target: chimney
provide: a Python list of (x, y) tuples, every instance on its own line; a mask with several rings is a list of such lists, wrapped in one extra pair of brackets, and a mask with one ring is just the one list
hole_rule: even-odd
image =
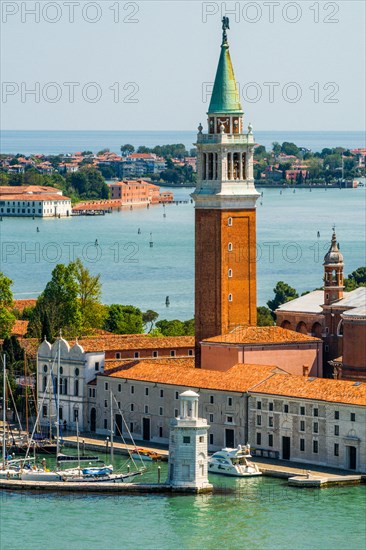
[(307, 365), (303, 365), (303, 375), (304, 377), (308, 377), (309, 375), (309, 366)]

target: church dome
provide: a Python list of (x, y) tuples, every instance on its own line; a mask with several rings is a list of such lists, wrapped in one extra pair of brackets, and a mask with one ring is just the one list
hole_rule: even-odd
[(324, 264), (322, 265), (328, 265), (343, 264), (343, 256), (338, 247), (335, 230), (333, 232), (331, 245), (328, 252), (327, 253), (324, 258)]

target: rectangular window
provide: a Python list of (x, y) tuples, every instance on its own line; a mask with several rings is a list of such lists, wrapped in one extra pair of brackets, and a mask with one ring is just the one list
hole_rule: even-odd
[(122, 385), (120, 384), (118, 384), (118, 392), (121, 392), (122, 390)]
[(109, 387), (108, 383), (106, 381), (105, 383), (105, 391), (108, 391)]
[(134, 394), (134, 391), (135, 389), (133, 385), (131, 386), (130, 387), (130, 393), (133, 394)]
[(130, 411), (133, 412), (134, 410), (134, 405), (132, 402), (130, 405)]
[(144, 408), (144, 413), (147, 414), (149, 413), (149, 409), (148, 405), (145, 405)]
[(161, 388), (160, 393), (160, 398), (163, 398), (164, 396), (164, 392)]
[(139, 358), (140, 355), (139, 352), (134, 352), (134, 358)]
[(179, 398), (179, 393), (177, 390), (175, 393), (175, 399), (178, 400)]
[(274, 410), (274, 406), (273, 402), (269, 402), (269, 411), (273, 411)]
[(95, 362), (95, 371), (99, 371), (99, 362)]
[(107, 429), (107, 419), (104, 419), (104, 429)]
[(233, 423), (233, 417), (231, 416), (227, 416), (226, 418), (226, 422), (229, 423)]
[(130, 422), (129, 429), (131, 433), (134, 431), (134, 427), (133, 422)]
[(300, 421), (300, 431), (304, 432), (305, 430), (305, 421)]
[(300, 451), (304, 452), (305, 450), (305, 439), (301, 438), (300, 439)]
[(339, 420), (339, 411), (334, 411), (334, 419)]
[(176, 351), (175, 350), (171, 350), (170, 352), (170, 356), (173, 357), (177, 356), (176, 355)]
[(121, 357), (121, 353), (119, 352), (118, 351), (115, 355), (116, 359), (120, 359)]
[(314, 440), (313, 443), (313, 453), (317, 454), (318, 453), (319, 445), (317, 440)]
[(257, 445), (261, 445), (261, 433), (257, 432), (256, 437), (256, 443)]
[(269, 434), (268, 437), (268, 445), (269, 447), (273, 447), (273, 434)]
[(214, 404), (214, 396), (212, 395), (210, 395), (210, 404)]
[(153, 351), (152, 355), (154, 358), (158, 357), (158, 351)]
[(314, 417), (318, 417), (318, 408), (314, 408), (313, 411), (313, 415)]
[(334, 456), (339, 456), (339, 445), (340, 444), (336, 443), (334, 445)]
[(335, 425), (334, 428), (334, 434), (335, 436), (339, 436), (339, 425)]
[(163, 428), (161, 427), (159, 427), (159, 437), (162, 438), (163, 436)]
[(107, 400), (104, 400), (104, 407), (107, 408), (108, 404)]
[(188, 351), (188, 355), (191, 356), (193, 356), (193, 349), (189, 349)]
[(174, 409), (174, 414), (175, 418), (177, 418), (179, 413), (178, 409)]
[(269, 427), (273, 427), (274, 425), (274, 417), (270, 416), (268, 419), (268, 423)]
[(288, 413), (289, 412), (289, 408), (288, 404), (285, 404), (284, 407), (284, 413)]
[(356, 421), (356, 417), (355, 413), (350, 413), (350, 419), (353, 423), (354, 422)]
[(260, 426), (261, 426), (261, 422), (262, 418), (261, 415), (257, 415), (257, 425)]
[(163, 416), (163, 407), (160, 407), (159, 410), (159, 415), (162, 416)]
[(319, 427), (318, 422), (314, 422), (313, 425), (313, 431), (314, 433), (318, 433), (319, 429)]
[(59, 420), (63, 420), (63, 410), (61, 406), (59, 409)]
[(230, 397), (227, 398), (227, 403), (228, 407), (232, 407), (232, 398)]
[(214, 444), (214, 438), (213, 434), (209, 434), (209, 444), (212, 445)]
[(183, 443), (186, 444), (190, 444), (190, 436), (183, 436)]
[(145, 396), (148, 396), (149, 394), (149, 389), (147, 386), (145, 389)]
[(260, 410), (261, 410), (262, 406), (262, 405), (261, 401), (257, 401), (257, 409)]
[(211, 412), (209, 415), (209, 422), (213, 423), (214, 421), (214, 416)]
[(96, 395), (96, 391), (94, 388), (92, 391), (92, 397), (94, 397), (95, 399)]
[(43, 405), (42, 410), (42, 414), (43, 418), (47, 417), (48, 412), (47, 407), (46, 405)]
[(300, 415), (304, 416), (305, 414), (305, 408), (306, 407), (302, 406), (300, 408)]

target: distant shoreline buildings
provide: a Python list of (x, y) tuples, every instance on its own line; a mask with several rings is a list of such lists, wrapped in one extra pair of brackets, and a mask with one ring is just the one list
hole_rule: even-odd
[(71, 199), (63, 195), (62, 191), (55, 188), (44, 186), (36, 186), (30, 185), (28, 186), (0, 186), (0, 215), (8, 217), (39, 217), (43, 218), (56, 217), (67, 217), (71, 215)]

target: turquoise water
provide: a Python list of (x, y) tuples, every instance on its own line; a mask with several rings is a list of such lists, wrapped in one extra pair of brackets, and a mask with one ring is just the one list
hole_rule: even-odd
[[(324, 550), (333, 549), (362, 550), (366, 548), (364, 533), (365, 529), (365, 486), (339, 487), (324, 489), (305, 489), (289, 488), (286, 481), (262, 477), (243, 480), (212, 476), (210, 481), (224, 493), (212, 495), (190, 496), (147, 495), (143, 496), (99, 496), (40, 494), (19, 494), (15, 492), (2, 492), (1, 497), (1, 550), (38, 549), (45, 546), (49, 549), (91, 550), (124, 548), (195, 549), (237, 548), (299, 550)], [(151, 464), (148, 473), (140, 480), (157, 482), (157, 464)], [(163, 462), (161, 480), (165, 479), (167, 467)], [(125, 459), (117, 457), (115, 461), (115, 467)]]
[[(113, 152), (120, 153), (120, 145), (130, 143), (136, 147), (143, 145), (150, 147), (172, 143), (183, 143), (189, 151), (196, 139), (196, 131), (82, 131), (41, 130), (37, 131), (25, 130), (2, 130), (1, 135), (1, 153), (22, 153), (27, 155), (39, 153), (48, 154), (71, 153), (77, 151), (90, 150), (96, 152), (108, 147)], [(259, 131), (255, 130), (255, 137), (258, 143), (270, 148), (273, 141), (283, 142), (288, 141), (293, 142), (299, 146), (308, 148), (314, 151), (319, 151), (324, 148), (341, 146), (349, 149), (361, 147), (365, 147), (365, 134), (361, 131), (320, 131), (316, 132), (308, 131)]]
[[(100, 273), (103, 286), (103, 300), (107, 303), (131, 303), (144, 309), (154, 309), (164, 318), (192, 319), (194, 311), (194, 206), (189, 203), (165, 206), (166, 218), (163, 206), (122, 211), (99, 217), (76, 217), (68, 219), (36, 219), (4, 218), (0, 224), (1, 240), (1, 270), (14, 281), (13, 291), (16, 298), (35, 298), (44, 288), (56, 263), (66, 262), (80, 255), (93, 273)], [(295, 194), (290, 190), (258, 189), (264, 193), (257, 210), (257, 242), (258, 304), (263, 305), (272, 295), (272, 290), (278, 280), (284, 280), (301, 292), (321, 287), (323, 274), (322, 261), (329, 244), (332, 225), (336, 224), (337, 235), (345, 260), (345, 274), (365, 264), (365, 189), (312, 189), (297, 189)], [(176, 200), (188, 200), (192, 189), (173, 189)], [(170, 295), (170, 308), (165, 308), (165, 298)], [(151, 232), (154, 245), (152, 249), (149, 245)], [(97, 238), (99, 247), (93, 246)], [(38, 225), (40, 232), (35, 232)]]

